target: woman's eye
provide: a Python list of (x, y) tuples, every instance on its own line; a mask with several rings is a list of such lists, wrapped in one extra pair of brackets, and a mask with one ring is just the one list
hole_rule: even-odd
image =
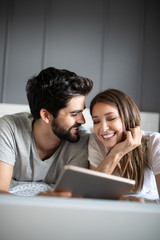
[(112, 121), (116, 119), (116, 117), (108, 119), (108, 121)]

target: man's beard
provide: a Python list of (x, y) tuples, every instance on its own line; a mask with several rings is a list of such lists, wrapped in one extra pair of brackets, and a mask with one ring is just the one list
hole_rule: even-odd
[(74, 143), (78, 142), (80, 138), (79, 133), (80, 132), (78, 132), (73, 135), (71, 133), (71, 129), (77, 127), (78, 127), (82, 124), (76, 124), (72, 126), (67, 130), (59, 125), (56, 120), (52, 120), (52, 130), (55, 135), (59, 138), (63, 140), (66, 140), (70, 142)]

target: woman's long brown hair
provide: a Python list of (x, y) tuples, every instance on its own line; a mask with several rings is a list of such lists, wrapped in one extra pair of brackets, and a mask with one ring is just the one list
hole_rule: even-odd
[[(125, 93), (119, 90), (115, 89), (108, 89), (102, 92), (101, 92), (95, 96), (91, 102), (90, 107), (90, 113), (92, 116), (92, 111), (93, 107), (96, 103), (101, 102), (116, 106), (118, 110), (120, 116), (124, 127), (124, 131), (129, 131), (130, 129), (141, 125), (141, 121), (140, 112), (137, 106), (129, 96)], [(144, 168), (147, 164), (146, 160), (145, 159), (145, 154), (147, 147), (147, 139), (144, 137), (142, 137), (141, 145), (137, 147), (133, 150), (125, 155), (120, 161), (114, 171), (118, 171), (120, 175), (121, 176), (126, 178), (135, 180), (136, 184), (133, 190), (135, 192), (140, 191), (143, 185), (144, 175)]]

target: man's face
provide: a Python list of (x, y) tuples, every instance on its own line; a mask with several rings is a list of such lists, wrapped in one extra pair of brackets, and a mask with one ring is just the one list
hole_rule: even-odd
[(70, 142), (77, 142), (79, 139), (80, 138), (78, 128), (80, 125), (85, 123), (85, 120), (82, 111), (84, 110), (85, 106), (85, 96), (81, 95), (78, 96), (74, 97), (68, 102), (68, 103), (67, 107), (60, 110), (57, 117), (52, 119), (52, 130), (55, 135), (61, 139), (66, 140)]

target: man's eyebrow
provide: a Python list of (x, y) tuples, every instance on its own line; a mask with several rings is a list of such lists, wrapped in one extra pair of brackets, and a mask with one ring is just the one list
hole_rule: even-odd
[(82, 110), (75, 110), (73, 111), (69, 112), (71, 113), (78, 113), (84, 111)]
[(86, 107), (86, 105), (83, 110), (75, 110), (70, 112), (71, 113), (76, 113), (83, 112), (83, 111)]

